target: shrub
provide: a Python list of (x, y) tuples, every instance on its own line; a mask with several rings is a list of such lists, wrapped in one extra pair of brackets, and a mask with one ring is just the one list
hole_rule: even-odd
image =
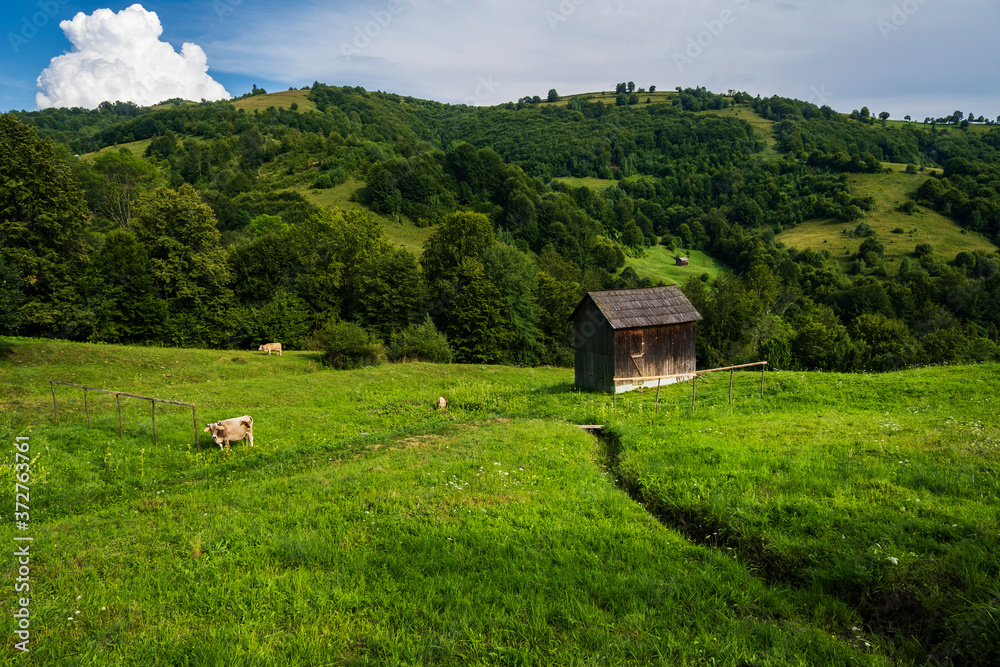
[(866, 238), (874, 235), (875, 231), (871, 225), (866, 222), (860, 222), (856, 227), (853, 232), (853, 236), (856, 237)]
[(410, 324), (405, 330), (393, 334), (388, 349), (388, 357), (391, 361), (414, 360), (438, 363), (451, 363), (454, 355), (445, 335), (438, 330), (429, 318), (421, 325)]
[(350, 369), (383, 364), (386, 360), (386, 354), (381, 341), (359, 325), (351, 322), (340, 322), (330, 320), (314, 334), (321, 352), (321, 359), (323, 363), (336, 369)]

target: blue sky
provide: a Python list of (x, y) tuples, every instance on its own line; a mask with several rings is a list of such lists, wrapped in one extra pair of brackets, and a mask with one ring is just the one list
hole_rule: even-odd
[[(894, 118), (949, 115), (957, 109), (996, 119), (1000, 114), (1000, 46), (994, 34), (1000, 22), (1000, 4), (992, 0), (712, 0), (701, 2), (670, 0), (367, 0), (352, 2), (305, 0), (147, 0), (141, 6), (158, 17), (162, 35), (141, 37), (117, 18), (130, 5), (69, 0), (7, 0), (0, 8), (0, 110), (37, 108), (37, 92), (56, 105), (77, 95), (126, 94), (131, 76), (146, 81), (147, 96), (173, 90), (172, 78), (199, 80), (197, 91), (215, 90), (208, 76), (230, 95), (246, 93), (254, 83), (271, 91), (304, 86), (316, 80), (333, 85), (356, 85), (453, 103), (497, 104), (528, 95), (544, 95), (554, 86), (561, 94), (611, 89), (616, 82), (632, 80), (640, 87), (704, 86), (720, 93), (731, 89), (806, 99), (844, 112), (867, 106), (875, 113), (888, 110)], [(78, 22), (80, 39), (91, 40), (79, 54), (50, 62), (76, 49), (59, 23), (106, 8), (113, 38), (95, 38), (97, 21)], [(115, 70), (110, 65), (133, 40), (150, 42), (138, 65)], [(43, 91), (35, 82), (48, 67)], [(160, 40), (178, 55), (166, 57)]]

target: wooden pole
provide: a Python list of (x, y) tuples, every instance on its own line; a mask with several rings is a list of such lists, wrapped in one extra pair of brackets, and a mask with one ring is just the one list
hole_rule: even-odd
[(198, 427), (196, 413), (196, 408), (192, 405), (192, 410), (194, 430), (194, 441), (196, 445), (197, 450), (200, 454), (200, 444), (198, 436)]
[(764, 398), (764, 379), (766, 368), (766, 363), (761, 366), (762, 370), (761, 387), (761, 398)]
[(156, 401), (151, 401), (152, 413), (152, 426), (154, 438), (154, 447), (157, 443), (157, 439), (155, 423), (155, 409)]
[(54, 390), (54, 385), (52, 380), (50, 380), (50, 386), (52, 393), (53, 402), (54, 416), (55, 424), (58, 425), (58, 416), (57, 409), (56, 398)]
[(733, 383), (735, 370), (731, 368), (731, 376), (729, 388), (729, 402), (731, 406), (733, 399)]
[(654, 406), (654, 414), (658, 413), (658, 399), (660, 391), (661, 380), (659, 378), (657, 381), (657, 388), (655, 401)]
[(123, 437), (123, 425), (121, 407), (121, 403), (120, 401), (121, 395), (116, 393), (117, 404), (119, 421), (119, 433), (120, 437)]
[(91, 427), (91, 421), (89, 413), (88, 393), (86, 389), (84, 389), (85, 407), (85, 412), (87, 417), (88, 425), (88, 429), (92, 428)]
[(696, 390), (697, 374), (695, 374), (693, 378), (692, 385), (693, 390), (692, 395), (692, 411), (696, 410), (695, 409), (696, 395)]

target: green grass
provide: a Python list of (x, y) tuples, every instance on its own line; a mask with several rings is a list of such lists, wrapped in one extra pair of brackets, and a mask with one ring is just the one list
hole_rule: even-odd
[[(922, 665), (921, 637), (884, 621), (892, 600), (919, 601), (957, 635), (927, 649), (996, 650), (997, 482), (996, 366), (925, 369), (889, 375), (769, 373), (762, 400), (758, 374), (737, 375), (735, 405), (727, 403), (728, 379), (717, 374), (698, 383), (698, 406), (692, 415), (690, 384), (664, 388), (655, 407), (653, 391), (612, 397), (573, 391), (570, 369), (408, 364), (345, 372), (320, 370), (313, 354), (137, 348), (0, 338), (0, 472), (13, 490), (14, 437), (30, 437), (31, 481), (31, 561), (31, 653), (18, 660), (37, 665), (564, 664)], [(115, 402), (89, 394), (93, 430), (87, 430), (80, 390), (57, 388), (60, 422), (54, 424), (48, 378), (196, 403), (200, 423), (246, 413), (255, 416), (255, 448), (237, 442), (226, 456), (201, 433), (202, 453), (193, 448), (190, 410), (157, 407), (158, 446), (153, 447), (148, 404), (125, 398), (125, 438), (118, 438)], [(575, 423), (605, 423), (618, 445), (603, 446)], [(839, 580), (852, 591), (871, 583), (866, 599), (836, 593)], [(16, 570), (8, 558), (2, 584), (12, 592)], [(0, 536), (10, 544), (17, 530), (5, 521)], [(449, 399), (446, 412), (433, 407), (438, 395)]]
[[(679, 250), (671, 251), (662, 245), (646, 248), (643, 257), (626, 257), (626, 266), (632, 267), (641, 278), (648, 278), (656, 282), (662, 281), (667, 284), (682, 284), (693, 276), (699, 277), (706, 272), (713, 279), (727, 268), (702, 251), (687, 251)], [(686, 256), (690, 259), (688, 266), (681, 267), (676, 265), (676, 259), (680, 256)]]
[(551, 180), (560, 182), (574, 188), (587, 187), (599, 192), (601, 192), (609, 187), (615, 185), (616, 181), (609, 179), (602, 179), (594, 177), (558, 177)]
[[(965, 231), (952, 220), (932, 210), (918, 207), (918, 212), (912, 215), (896, 210), (897, 206), (907, 200), (907, 195), (917, 189), (930, 176), (926, 174), (905, 174), (905, 165), (889, 164), (892, 173), (853, 175), (849, 176), (852, 196), (873, 196), (876, 201), (876, 210), (866, 213), (864, 220), (875, 229), (878, 239), (884, 244), (888, 267), (892, 273), (902, 258), (913, 253), (915, 245), (929, 242), (937, 255), (949, 262), (960, 252), (981, 250), (992, 253), (998, 248), (977, 233)], [(846, 223), (833, 218), (807, 221), (793, 228), (782, 231), (775, 239), (800, 250), (810, 248), (819, 251), (827, 248), (836, 260), (847, 262), (861, 244), (862, 238), (849, 239), (844, 230), (853, 230), (860, 221)], [(892, 233), (897, 227), (904, 230), (903, 234)]]
[(261, 95), (257, 95), (233, 101), (232, 105), (238, 109), (255, 110), (265, 110), (270, 107), (290, 109), (292, 103), (296, 103), (300, 112), (318, 110), (314, 102), (308, 98), (309, 90), (289, 90)]
[[(395, 245), (406, 249), (419, 257), (422, 253), (424, 243), (435, 230), (431, 227), (418, 227), (403, 215), (398, 223), (393, 216), (379, 215), (387, 239)], [(316, 206), (344, 209), (368, 209), (352, 199), (358, 190), (364, 187), (365, 182), (350, 178), (347, 182), (330, 189), (291, 188), (300, 193)]]

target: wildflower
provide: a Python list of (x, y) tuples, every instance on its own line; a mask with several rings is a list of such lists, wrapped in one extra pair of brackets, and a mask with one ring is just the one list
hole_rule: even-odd
[(894, 565), (898, 565), (899, 561), (899, 559), (895, 557), (889, 556), (885, 558), (887, 559), (886, 560), (890, 562)]

